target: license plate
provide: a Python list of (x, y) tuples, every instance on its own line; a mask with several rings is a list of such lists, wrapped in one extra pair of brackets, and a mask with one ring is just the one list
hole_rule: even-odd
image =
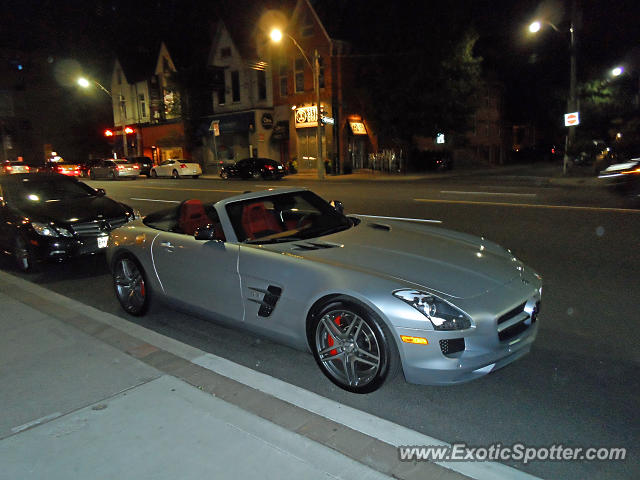
[(108, 236), (97, 237), (97, 242), (98, 248), (106, 248), (108, 243)]

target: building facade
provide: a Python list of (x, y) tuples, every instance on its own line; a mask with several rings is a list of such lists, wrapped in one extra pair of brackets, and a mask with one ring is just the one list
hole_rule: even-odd
[(273, 103), (273, 93), (271, 69), (267, 62), (259, 59), (253, 37), (250, 33), (231, 24), (228, 26), (222, 19), (216, 25), (213, 37), (208, 64), (219, 72), (219, 83), (212, 93), (211, 98), (213, 114), (204, 119), (204, 125), (210, 127), (202, 129), (205, 136), (203, 140), (203, 160), (206, 165), (216, 167), (220, 164), (249, 157), (258, 157), (279, 158), (279, 144), (274, 136), (275, 129)]
[[(125, 67), (121, 59), (116, 59), (111, 80), (112, 102), (116, 153), (122, 156), (148, 156), (156, 163), (169, 158), (185, 158), (190, 156), (185, 146), (185, 133), (182, 118), (182, 102), (179, 90), (172, 80), (172, 76), (177, 70), (165, 43), (160, 43), (157, 55), (149, 58), (139, 57), (129, 59)], [(127, 129), (133, 133), (127, 134)]]

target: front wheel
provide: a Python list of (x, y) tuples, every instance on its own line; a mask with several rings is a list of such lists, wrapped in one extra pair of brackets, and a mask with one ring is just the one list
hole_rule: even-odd
[(181, 178), (180, 177), (180, 176), (177, 170), (173, 170), (172, 174), (172, 178), (175, 179)]
[(252, 174), (252, 178), (258, 180), (256, 179), (261, 179), (262, 177), (261, 173), (259, 172), (253, 172)]
[(229, 178), (229, 176), (228, 172), (224, 171), (220, 173), (220, 177), (225, 180)]
[(92, 170), (90, 170), (89, 175), (90, 179), (95, 180), (96, 178), (95, 172)]
[(114, 171), (111, 171), (110, 174), (110, 179), (112, 180), (116, 180), (116, 176)]
[(150, 174), (151, 178), (155, 178), (154, 179), (158, 177), (158, 175), (156, 171), (154, 170), (152, 170)]
[(146, 312), (149, 306), (151, 290), (147, 284), (145, 275), (143, 270), (139, 263), (130, 256), (125, 255), (117, 259), (114, 265), (113, 272), (113, 279), (116, 295), (121, 305), (126, 312), (135, 316), (141, 316)]
[(322, 371), (334, 384), (348, 391), (361, 394), (375, 391), (389, 378), (394, 376), (400, 364), (399, 356), (396, 345), (387, 328), (377, 316), (363, 307), (349, 301), (337, 301), (328, 304), (314, 317), (308, 333), (309, 341), (315, 360)]

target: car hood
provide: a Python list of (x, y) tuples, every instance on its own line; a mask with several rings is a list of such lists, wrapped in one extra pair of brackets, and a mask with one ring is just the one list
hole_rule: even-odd
[(52, 221), (61, 225), (66, 225), (91, 221), (100, 218), (107, 219), (121, 217), (125, 215), (126, 209), (123, 205), (105, 196), (88, 196), (86, 197), (40, 203), (21, 205), (19, 209), (23, 214), (36, 221)]
[(494, 243), (482, 238), (448, 230), (405, 221), (373, 222), (365, 219), (358, 225), (342, 232), (308, 240), (263, 246), (263, 248), (286, 251), (309, 260), (330, 263), (346, 268), (360, 270), (414, 284), (452, 297), (465, 298), (476, 296), (505, 284), (522, 274), (523, 265), (505, 249)]

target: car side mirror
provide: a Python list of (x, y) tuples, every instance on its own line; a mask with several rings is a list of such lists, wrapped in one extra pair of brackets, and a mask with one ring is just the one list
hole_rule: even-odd
[(332, 200), (330, 203), (330, 204), (338, 213), (343, 214), (344, 214), (344, 207), (342, 202), (337, 200)]
[(214, 226), (210, 224), (206, 225), (206, 226), (197, 228), (194, 233), (194, 238), (197, 240), (216, 240), (216, 230)]
[(100, 196), (105, 196), (106, 194), (106, 190), (103, 188), (97, 188), (96, 191), (99, 197)]

